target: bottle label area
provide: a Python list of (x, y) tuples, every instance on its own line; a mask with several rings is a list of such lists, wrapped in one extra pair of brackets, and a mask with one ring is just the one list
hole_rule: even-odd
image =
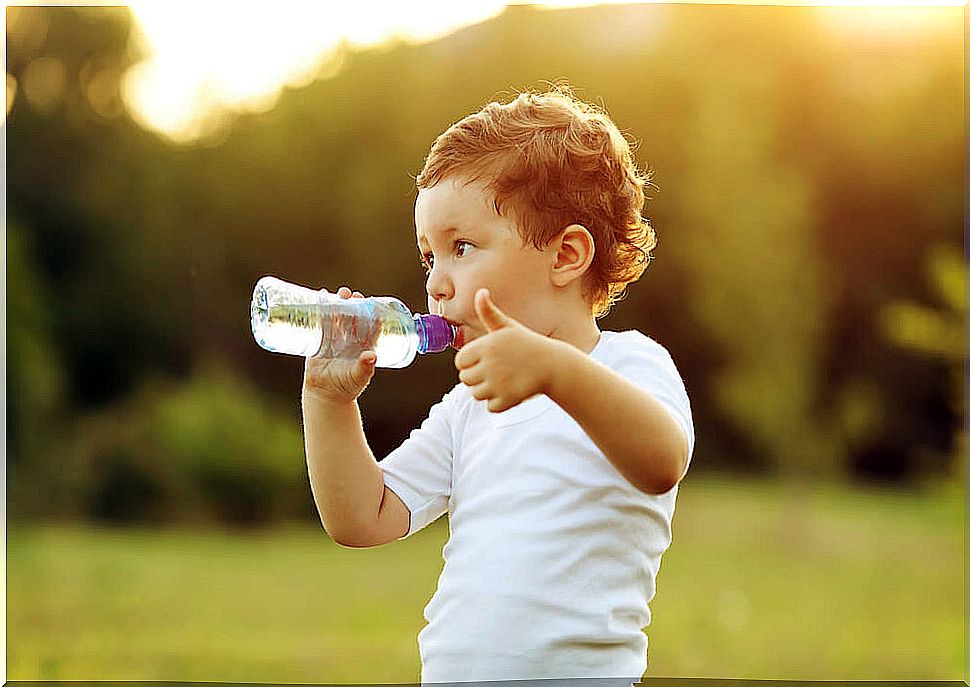
[(257, 343), (266, 350), (293, 355), (334, 359), (355, 359), (367, 349), (376, 352), (378, 367), (404, 367), (414, 359), (418, 346), (418, 337), (411, 312), (398, 299), (383, 297), (342, 299), (332, 294), (290, 284), (272, 277), (265, 277), (256, 284), (251, 307), (252, 332)]

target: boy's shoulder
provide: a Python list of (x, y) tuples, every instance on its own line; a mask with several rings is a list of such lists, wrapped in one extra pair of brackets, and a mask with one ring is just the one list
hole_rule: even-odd
[(602, 345), (593, 350), (592, 356), (603, 364), (626, 377), (649, 380), (654, 383), (662, 379), (675, 384), (683, 384), (683, 377), (671, 354), (665, 346), (655, 339), (637, 330), (628, 330), (620, 332), (602, 332), (603, 338)]
[(670, 353), (659, 341), (635, 329), (620, 331), (601, 331), (601, 342), (592, 353), (593, 357), (614, 357), (634, 354), (657, 356), (664, 358), (671, 358)]

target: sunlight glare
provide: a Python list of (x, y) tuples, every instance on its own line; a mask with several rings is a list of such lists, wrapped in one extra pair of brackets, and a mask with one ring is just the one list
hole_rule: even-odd
[(314, 79), (342, 40), (357, 46), (372, 46), (394, 37), (415, 42), (429, 41), (462, 26), (481, 21), (500, 13), (506, 3), (496, 0), (477, 0), (473, 2), (378, 3), (363, 1), (339, 4), (304, 1), (277, 2), (268, 10), (266, 5), (239, 4), (227, 11), (224, 3), (196, 2), (189, 13), (150, 0), (134, 0), (129, 4), (147, 59), (131, 69), (125, 79), (125, 97), (134, 116), (146, 127), (162, 132), (175, 141), (190, 141), (200, 137), (224, 111), (264, 111), (274, 105), (283, 87), (301, 87)]
[(850, 6), (822, 6), (817, 10), (833, 34), (858, 38), (868, 41), (891, 41), (915, 35), (963, 32), (963, 9), (954, 5), (918, 6), (906, 5), (879, 6), (860, 3)]
[[(676, 0), (681, 3), (691, 4), (771, 5), (778, 6), (873, 7), (907, 7), (926, 8), (946, 6), (951, 7), (963, 6), (967, 4), (964, 0), (770, 0)], [(555, 9), (594, 6), (600, 4), (621, 4), (611, 2), (607, 0), (550, 0), (539, 4), (544, 9)]]
[[(227, 10), (225, 4), (200, 0), (191, 4), (191, 11), (151, 0), (130, 1), (137, 37), (147, 58), (129, 70), (124, 79), (124, 98), (133, 116), (145, 127), (161, 132), (174, 141), (191, 142), (217, 128), (229, 112), (264, 111), (274, 106), (283, 88), (303, 86), (338, 72), (340, 42), (356, 46), (373, 46), (393, 38), (416, 42), (430, 41), (459, 28), (495, 17), (510, 3), (499, 0), (434, 0), (416, 3), (387, 3), (365, 0), (343, 3), (321, 3), (308, 0), (281, 0), (273, 5), (240, 3)], [(931, 30), (941, 22), (953, 23), (944, 6), (963, 6), (962, 0), (909, 1), (903, 0), (784, 0), (762, 4), (821, 6), (835, 31), (857, 33), (863, 40), (880, 36), (884, 39), (910, 31)], [(595, 0), (554, 0), (536, 5), (543, 10), (604, 4)], [(735, 0), (685, 0), (691, 2), (740, 4)], [(871, 7), (873, 14), (852, 13), (850, 8)]]

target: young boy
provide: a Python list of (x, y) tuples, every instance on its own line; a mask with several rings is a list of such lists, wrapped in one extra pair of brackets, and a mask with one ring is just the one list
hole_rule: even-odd
[(428, 307), (459, 327), (455, 364), (460, 382), (435, 405), (422, 425), (380, 463), (375, 460), (364, 435), (356, 399), (372, 378), (376, 356), (368, 350), (355, 361), (307, 359), (302, 396), (309, 479), (324, 527), (333, 539), (348, 547), (370, 547), (405, 538), (447, 512), (451, 529), (437, 590), (424, 611), (427, 625), (418, 636), (423, 683), (576, 678), (623, 678), (626, 684), (640, 679), (646, 667), (648, 609), (662, 555), (669, 545), (677, 487), (693, 454), (694, 434), (688, 396), (675, 364), (663, 346), (637, 331), (599, 332), (596, 321), (645, 270), (657, 239), (642, 214), (646, 178), (637, 171), (627, 141), (605, 114), (559, 89), (543, 94), (526, 93), (505, 104), (492, 103), (448, 128), (435, 142), (417, 179), (416, 239), (427, 276)]

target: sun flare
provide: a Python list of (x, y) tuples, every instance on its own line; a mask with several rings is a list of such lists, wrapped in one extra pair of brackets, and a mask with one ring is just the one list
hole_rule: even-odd
[[(282, 0), (272, 5), (242, 3), (231, 5), (200, 0), (191, 4), (191, 11), (150, 0), (130, 1), (137, 39), (147, 58), (127, 72), (123, 84), (124, 98), (133, 116), (144, 126), (177, 141), (191, 142), (218, 128), (228, 112), (265, 111), (274, 106), (283, 87), (298, 87), (339, 70), (339, 45), (371, 46), (395, 37), (414, 42), (427, 41), (501, 13), (509, 3), (498, 0), (436, 0), (413, 3), (378, 3), (368, 0), (345, 3), (322, 3), (305, 0)], [(922, 3), (899, 0), (847, 0), (839, 3), (823, 0), (785, 0), (769, 4), (809, 6), (825, 5), (835, 30), (883, 33), (935, 20), (942, 6), (962, 6), (962, 0), (948, 0)], [(591, 0), (557, 0), (536, 5), (548, 9), (602, 4)], [(869, 18), (841, 13), (836, 6), (872, 8), (875, 13)], [(696, 2), (742, 4), (734, 0), (686, 0)]]
[(191, 140), (201, 135), (224, 110), (263, 111), (273, 106), (283, 86), (301, 87), (320, 76), (341, 42), (359, 46), (374, 45), (394, 37), (412, 41), (429, 41), (461, 26), (482, 21), (501, 12), (505, 4), (497, 0), (477, 0), (470, 2), (381, 3), (379, 9), (374, 2), (326, 3), (292, 0), (273, 4), (271, 12), (262, 4), (238, 4), (229, 9), (222, 3), (194, 2), (191, 12), (175, 10), (166, 4), (145, 0), (130, 3), (141, 46), (149, 58), (134, 67), (126, 77), (124, 87), (127, 103), (141, 123), (176, 140)]

